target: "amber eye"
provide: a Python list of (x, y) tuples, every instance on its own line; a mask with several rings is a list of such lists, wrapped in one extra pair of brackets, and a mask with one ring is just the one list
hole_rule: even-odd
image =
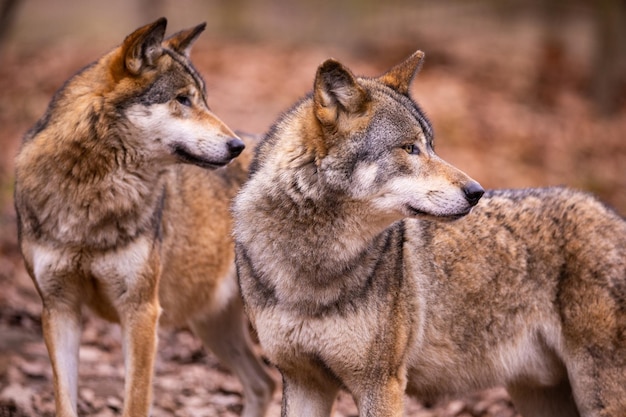
[(419, 154), (419, 148), (414, 144), (406, 144), (408, 145), (403, 145), (402, 148), (405, 151), (409, 154), (415, 155)]

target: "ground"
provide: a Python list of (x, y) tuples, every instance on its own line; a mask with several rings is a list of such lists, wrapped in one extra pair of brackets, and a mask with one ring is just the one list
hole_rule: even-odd
[[(210, 107), (234, 129), (259, 133), (268, 129), (274, 119), (311, 88), (316, 66), (331, 55), (362, 75), (377, 75), (418, 48), (426, 49), (426, 65), (413, 85), (412, 94), (429, 115), (435, 128), (437, 152), (480, 182), (486, 188), (521, 187), (563, 184), (593, 192), (623, 215), (626, 211), (626, 152), (624, 108), (612, 117), (600, 118), (586, 97), (587, 57), (572, 54), (567, 66), (557, 68), (559, 81), (552, 81), (547, 100), (536, 60), (541, 54), (536, 31), (517, 25), (508, 29), (507, 36), (450, 34), (442, 36), (424, 30), (416, 39), (370, 40), (345, 47), (324, 43), (263, 42), (242, 38), (228, 40), (208, 37), (199, 41), (192, 57), (207, 81)], [(53, 416), (52, 373), (41, 334), (39, 298), (23, 266), (18, 248), (12, 198), (12, 159), (19, 147), (20, 137), (42, 114), (49, 99), (66, 78), (114, 45), (74, 39), (21, 48), (9, 46), (3, 53), (0, 69), (0, 142), (2, 146), (0, 165), (0, 416)], [(153, 416), (236, 416), (241, 412), (242, 397), (239, 383), (186, 329), (161, 329), (154, 392)], [(122, 406), (123, 368), (119, 328), (86, 313), (80, 356), (79, 410), (82, 415), (103, 416), (119, 415)], [(423, 404), (409, 399), (407, 403), (407, 416), (451, 416), (516, 417), (506, 392), (501, 387), (483, 392), (472, 393), (437, 404)], [(338, 416), (356, 415), (356, 409), (348, 394), (341, 393), (336, 410)], [(279, 416), (280, 393), (278, 389), (269, 415)], [(278, 381), (278, 371), (271, 370)]]

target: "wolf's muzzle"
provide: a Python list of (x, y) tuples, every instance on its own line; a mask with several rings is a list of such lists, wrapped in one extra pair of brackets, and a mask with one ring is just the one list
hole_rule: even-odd
[(485, 191), (480, 184), (474, 181), (471, 181), (463, 187), (463, 191), (465, 195), (466, 200), (473, 206), (475, 206), (483, 195)]
[(245, 144), (238, 138), (236, 138), (232, 137), (227, 143), (229, 154), (231, 158), (234, 158), (238, 156), (244, 150), (245, 146)]

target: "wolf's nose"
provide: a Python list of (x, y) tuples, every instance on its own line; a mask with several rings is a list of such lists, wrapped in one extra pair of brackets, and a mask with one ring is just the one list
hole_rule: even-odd
[(228, 149), (231, 156), (233, 158), (237, 156), (244, 150), (245, 146), (245, 144), (238, 138), (231, 138), (227, 143)]
[(475, 206), (483, 195), (484, 194), (484, 190), (480, 184), (474, 181), (470, 182), (463, 187), (463, 191), (468, 202), (473, 206)]

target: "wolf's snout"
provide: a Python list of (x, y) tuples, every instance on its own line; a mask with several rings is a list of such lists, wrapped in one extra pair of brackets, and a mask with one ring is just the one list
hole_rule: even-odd
[(244, 150), (245, 146), (245, 145), (241, 139), (237, 138), (232, 138), (228, 140), (227, 144), (229, 153), (231, 158), (234, 158), (238, 156)]
[(480, 184), (474, 181), (470, 182), (463, 187), (463, 191), (468, 202), (473, 206), (475, 206), (483, 195), (485, 191)]

